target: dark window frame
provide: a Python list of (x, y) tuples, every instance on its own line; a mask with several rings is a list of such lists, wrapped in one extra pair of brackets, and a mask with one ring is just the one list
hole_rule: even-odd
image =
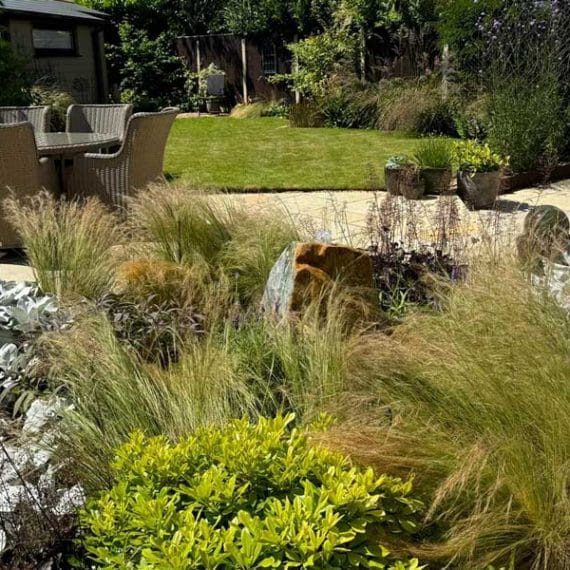
[[(75, 57), (79, 56), (78, 50), (77, 33), (77, 26), (69, 24), (49, 23), (39, 22), (37, 23), (32, 23), (32, 46), (36, 57)], [(72, 42), (72, 48), (67, 49), (51, 48), (36, 48), (34, 40), (34, 30), (67, 32), (70, 34)]]
[[(278, 53), (277, 44), (273, 41), (268, 40), (262, 44), (261, 54), (263, 77), (271, 77), (279, 73), (279, 68)], [(269, 67), (268, 63), (273, 63), (272, 71), (269, 71), (265, 68)]]

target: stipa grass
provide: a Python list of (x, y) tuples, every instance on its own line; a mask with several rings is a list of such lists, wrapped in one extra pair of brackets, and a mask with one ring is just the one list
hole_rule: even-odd
[(98, 200), (90, 199), (83, 203), (59, 201), (45, 191), (34, 197), (21, 201), (13, 195), (5, 201), (6, 209), (21, 237), (36, 278), (43, 291), (53, 293), (64, 298), (88, 297), (97, 298), (110, 289), (113, 283), (115, 269), (121, 257), (117, 249), (123, 242), (123, 233), (115, 216), (104, 208)]
[(189, 343), (182, 352), (177, 364), (165, 369), (145, 363), (137, 353), (118, 342), (111, 326), (101, 315), (79, 323), (73, 330), (44, 339), (44, 350), (51, 360), (53, 377), (62, 383), (74, 407), (66, 414), (58, 439), (58, 453), (73, 460), (74, 465), (88, 489), (99, 488), (109, 482), (109, 466), (116, 448), (125, 442), (135, 428), (149, 435), (162, 435), (174, 440), (190, 433), (199, 426), (222, 423), (233, 417), (255, 417), (259, 408), (255, 393), (238, 373), (231, 356), (207, 339), (198, 345)]
[(144, 252), (164, 261), (189, 266), (199, 267), (204, 275), (215, 281), (223, 275), (233, 288), (238, 300), (247, 303), (261, 297), (270, 271), (280, 254), (290, 242), (301, 239), (300, 233), (286, 211), (279, 209), (271, 209), (260, 211), (250, 211), (218, 196), (203, 194), (187, 189), (159, 186), (141, 194), (132, 203), (132, 224), (134, 233), (147, 243)]
[(431, 500), (430, 519), (447, 528), (444, 540), (425, 549), (433, 558), (456, 562), (459, 568), (484, 569), (490, 564), (510, 566), (523, 570), (562, 570), (570, 567), (570, 501), (567, 495), (570, 455), (570, 317), (545, 293), (531, 287), (523, 275), (510, 264), (488, 265), (475, 272), (467, 283), (454, 289), (443, 314), (414, 317), (396, 331), (392, 337), (376, 345), (376, 381), (360, 388), (360, 394), (369, 404), (375, 397), (389, 407), (391, 426), (370, 431), (370, 425), (386, 425), (385, 407), (360, 406), (361, 417), (352, 415), (350, 429), (329, 436), (329, 441), (382, 470), (417, 473), (417, 484)]

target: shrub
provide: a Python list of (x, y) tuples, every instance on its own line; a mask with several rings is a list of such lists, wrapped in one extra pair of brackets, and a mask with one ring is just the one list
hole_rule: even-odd
[(2, 77), (2, 89), (0, 93), (0, 106), (24, 105), (29, 103), (26, 88), (28, 87), (24, 70), (24, 60), (15, 54), (10, 43), (0, 37), (0, 77)]
[(120, 78), (121, 102), (133, 104), (137, 111), (155, 111), (162, 108), (179, 104), (186, 100), (184, 66), (181, 59), (172, 52), (172, 39), (167, 32), (160, 33), (155, 37), (146, 30), (126, 22), (121, 22), (118, 28), (120, 40), (120, 44), (115, 46), (108, 45), (108, 56), (113, 66), (119, 70)]
[(488, 96), (483, 94), (471, 101), (467, 102), (461, 101), (455, 115), (455, 127), (460, 138), (465, 139), (474, 139), (482, 142), (486, 139), (489, 128), (490, 119), (489, 114), (489, 100)]
[(416, 121), (415, 130), (419, 135), (434, 135), (455, 137), (459, 136), (456, 124), (456, 119), (458, 112), (455, 104), (449, 101), (441, 101), (432, 106), (419, 111)]
[(489, 143), (492, 149), (503, 156), (509, 156), (512, 169), (516, 172), (526, 171), (538, 167), (542, 157), (548, 152), (551, 145), (556, 149), (560, 146), (564, 123), (562, 118), (561, 101), (556, 82), (551, 78), (541, 78), (531, 82), (524, 78), (502, 81), (491, 95), (490, 104), (491, 122), (489, 132)]
[(316, 99), (326, 127), (373, 129), (377, 126), (379, 114), (379, 97), (380, 93), (377, 84), (364, 82), (357, 78), (354, 72), (349, 69), (342, 69), (327, 81), (323, 94)]
[(145, 360), (167, 366), (178, 361), (182, 347), (191, 338), (202, 333), (202, 316), (193, 312), (190, 306), (178, 306), (171, 301), (158, 301), (151, 296), (144, 301), (130, 302), (115, 295), (109, 294), (96, 305), (106, 312), (117, 336), (120, 341), (134, 350)]
[(64, 298), (79, 297), (97, 298), (110, 289), (120, 255), (113, 249), (122, 244), (122, 233), (117, 220), (98, 200), (90, 199), (83, 204), (76, 202), (61, 202), (45, 191), (27, 200), (18, 200), (14, 195), (5, 201), (5, 206), (21, 238), (34, 271), (35, 276), (42, 290)]
[(482, 172), (490, 172), (500, 170), (508, 164), (508, 160), (503, 159), (497, 154), (493, 152), (487, 144), (481, 144), (473, 140), (457, 142), (454, 147), (454, 152), (455, 156), (454, 161), (459, 170), (473, 173)]
[(411, 483), (383, 476), (378, 479), (371, 471), (353, 467), (341, 455), (310, 447), (305, 433), (290, 427), (293, 417), (269, 420), (262, 419), (254, 426), (247, 420), (235, 421), (223, 428), (212, 427), (199, 430), (194, 436), (172, 445), (163, 437), (148, 439), (138, 432), (119, 451), (113, 465), (115, 485), (87, 506), (81, 518), (87, 533), (81, 538), (91, 560), (97, 564), (162, 569), (197, 567), (220, 568), (292, 568), (301, 567), (418, 569), (417, 561), (390, 554), (390, 542), (417, 530), (417, 513), (421, 506), (411, 495)]
[(303, 39), (294, 44), (290, 44), (289, 47), (299, 66), (291, 74), (274, 76), (273, 81), (286, 83), (303, 94), (310, 97), (320, 97), (326, 92), (326, 84), (338, 67), (348, 61), (353, 61), (356, 45), (354, 36), (346, 26), (335, 25), (323, 32)]
[[(417, 489), (432, 496), (429, 519), (441, 522), (444, 533), (443, 540), (430, 551), (442, 560), (456, 562), (458, 568), (484, 568), (489, 564), (524, 570), (539, 568), (561, 570), (569, 567), (570, 508), (565, 484), (570, 453), (568, 430), (570, 419), (570, 362), (568, 358), (569, 316), (546, 292), (536, 288), (507, 259), (495, 265), (488, 263), (473, 272), (466, 283), (452, 289), (442, 314), (415, 316), (376, 347), (377, 391), (364, 387), (369, 399), (387, 404), (392, 419), (390, 430), (367, 431), (366, 427), (385, 421), (386, 407), (370, 407), (348, 436), (340, 431), (324, 437), (384, 472), (415, 473)], [(366, 409), (355, 385), (353, 401), (348, 397), (345, 406)]]

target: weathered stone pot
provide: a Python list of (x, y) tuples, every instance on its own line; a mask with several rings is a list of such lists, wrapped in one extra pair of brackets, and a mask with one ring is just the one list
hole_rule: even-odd
[(473, 209), (491, 209), (494, 205), (500, 189), (501, 183), (501, 173), (498, 169), (497, 171), (476, 173), (472, 174), (465, 172), (459, 172), (457, 178), (458, 195), (467, 205)]
[(421, 174), (425, 183), (425, 194), (441, 194), (445, 195), (454, 193), (451, 187), (452, 173), (451, 169), (427, 168), (422, 168)]
[(407, 199), (412, 200), (416, 200), (420, 199), (424, 196), (425, 192), (425, 181), (420, 177), (416, 177), (410, 178), (408, 177), (401, 180), (399, 187), (401, 194)]
[(384, 170), (385, 174), (385, 182), (386, 188), (389, 194), (397, 196), (397, 195), (401, 195), (400, 186), (400, 182), (402, 171), (402, 169), (388, 168), (386, 166)]

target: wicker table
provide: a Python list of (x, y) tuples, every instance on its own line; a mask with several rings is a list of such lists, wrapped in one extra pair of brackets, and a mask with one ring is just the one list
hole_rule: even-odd
[(43, 156), (62, 156), (69, 159), (75, 155), (110, 147), (117, 146), (120, 142), (120, 137), (111, 134), (91, 133), (47, 133), (35, 132), (36, 142), (39, 154)]
[(119, 137), (111, 134), (91, 133), (48, 133), (36, 132), (35, 135), (38, 152), (41, 156), (49, 156), (58, 162), (59, 180), (61, 189), (64, 194), (66, 193), (65, 176), (65, 161), (72, 161), (74, 156), (107, 148), (118, 146), (121, 141)]

